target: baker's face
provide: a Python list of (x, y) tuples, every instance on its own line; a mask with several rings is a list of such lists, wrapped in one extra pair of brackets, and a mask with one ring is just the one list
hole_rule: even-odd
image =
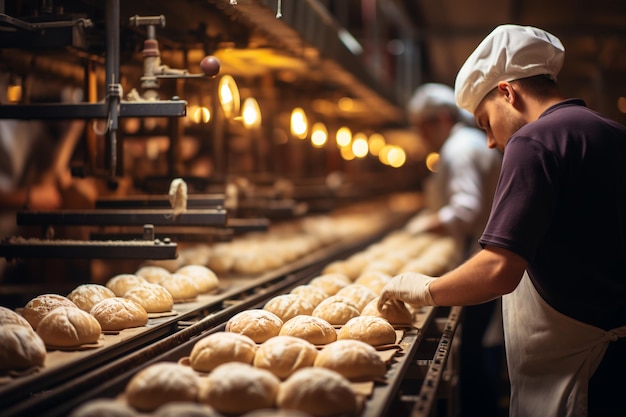
[(429, 152), (438, 152), (450, 134), (451, 126), (450, 118), (446, 112), (441, 111), (421, 118), (413, 120), (413, 127), (421, 136)]
[(478, 126), (486, 132), (489, 148), (496, 148), (503, 152), (508, 141), (513, 134), (519, 129), (526, 124), (526, 121), (508, 99), (507, 96), (499, 91), (494, 91), (486, 96), (476, 109), (475, 116)]

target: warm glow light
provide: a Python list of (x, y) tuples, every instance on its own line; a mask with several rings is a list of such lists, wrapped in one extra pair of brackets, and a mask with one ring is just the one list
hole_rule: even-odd
[(354, 137), (352, 143), (352, 151), (357, 158), (361, 158), (365, 157), (368, 153), (368, 143), (366, 135), (362, 133), (357, 133)]
[(307, 135), (308, 129), (308, 123), (306, 115), (303, 109), (298, 107), (299, 108), (294, 108), (291, 114), (291, 119), (290, 128), (292, 135), (296, 137), (301, 139), (305, 139)]
[(354, 103), (352, 99), (347, 97), (346, 97), (339, 99), (338, 104), (339, 109), (343, 111), (349, 111), (353, 109), (354, 107)]
[(240, 108), (240, 97), (238, 88), (236, 83), (232, 76), (228, 75), (223, 75), (219, 81), (218, 90), (219, 100), (226, 117), (229, 118), (237, 116)]
[(194, 111), (192, 116), (192, 120), (196, 123), (207, 123), (211, 120), (211, 115), (209, 109), (206, 107), (201, 107), (197, 106)]
[(261, 124), (262, 118), (259, 106), (257, 100), (251, 97), (245, 99), (242, 106), (242, 110), (243, 124), (248, 128), (258, 128)]
[(345, 160), (350, 161), (348, 160), (353, 160), (355, 157), (354, 153), (352, 152), (352, 148), (349, 146), (344, 146), (346, 147), (342, 147), (340, 150), (341, 157)]
[(385, 145), (385, 140), (384, 138), (381, 134), (375, 133), (371, 135), (370, 136), (368, 140), (369, 150), (369, 151), (372, 155), (377, 156), (378, 156), (381, 150)]
[(326, 126), (322, 122), (318, 122), (313, 125), (312, 130), (311, 139), (312, 145), (316, 147), (320, 147), (324, 146), (328, 138), (328, 134)]
[(351, 143), (352, 139), (352, 134), (351, 130), (347, 127), (342, 127), (340, 128), (339, 128), (336, 134), (336, 142), (339, 147), (346, 147)]
[(398, 168), (404, 165), (406, 161), (406, 154), (404, 150), (400, 147), (394, 146), (389, 152), (387, 156), (388, 162), (389, 160), (389, 165), (395, 168)]
[(21, 101), (22, 97), (22, 86), (18, 84), (16, 85), (12, 84), (7, 87), (7, 100), (12, 103), (17, 103)]
[(388, 155), (390, 151), (393, 147), (392, 145), (385, 145), (380, 151), (378, 156), (381, 163), (386, 164), (384, 165), (389, 165)]
[(619, 97), (617, 104), (618, 110), (622, 113), (626, 113), (626, 97), (622, 97)]
[(427, 169), (432, 172), (436, 172), (437, 171), (437, 167), (440, 157), (439, 153), (435, 152), (434, 152), (427, 154), (425, 161)]

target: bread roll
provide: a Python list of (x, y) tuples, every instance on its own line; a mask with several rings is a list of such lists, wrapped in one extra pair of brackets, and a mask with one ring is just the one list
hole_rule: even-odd
[(284, 322), (276, 315), (269, 311), (261, 309), (252, 309), (250, 310), (245, 310), (237, 314), (228, 320), (225, 329), (228, 332), (232, 332), (242, 334), (248, 336), (256, 343), (262, 343), (271, 338), (278, 335)]
[(9, 370), (17, 370), (26, 369), (35, 366), (43, 366), (46, 356), (46, 348), (43, 341), (29, 325), (28, 327), (18, 324), (5, 324), (0, 327), (0, 370), (4, 371)]
[(148, 282), (143, 278), (139, 276), (132, 274), (120, 274), (111, 278), (106, 282), (105, 286), (115, 293), (116, 297), (123, 297), (126, 292), (133, 287), (142, 283)]
[(16, 312), (6, 307), (0, 306), (0, 326), (5, 325), (12, 324), (19, 325), (29, 328), (27, 329), (32, 329), (32, 327), (26, 319)]
[(101, 327), (97, 319), (90, 314), (76, 307), (59, 307), (47, 314), (40, 322), (36, 331), (47, 346), (58, 347), (74, 347), (91, 343), (96, 343), (100, 337), (101, 333)]
[(134, 301), (144, 307), (147, 313), (155, 313), (168, 312), (172, 310), (174, 302), (172, 296), (166, 288), (158, 284), (157, 284), (147, 282), (131, 288), (131, 289), (124, 294), (124, 298)]
[(187, 265), (178, 269), (176, 273), (188, 276), (197, 284), (199, 294), (207, 293), (214, 290), (218, 287), (219, 283), (217, 275), (210, 269), (202, 265)]
[(172, 275), (170, 271), (160, 266), (152, 265), (147, 265), (139, 268), (134, 274), (143, 278), (147, 281), (151, 283), (159, 284), (161, 280), (170, 275)]
[(248, 364), (252, 364), (257, 347), (255, 343), (250, 337), (236, 333), (228, 332), (216, 332), (204, 337), (196, 342), (193, 347), (189, 358), (190, 366), (195, 370), (201, 372), (210, 372), (216, 367), (224, 363), (231, 362), (240, 362)]
[(327, 368), (339, 373), (351, 381), (371, 380), (383, 377), (386, 373), (387, 369), (385, 364), (373, 346), (359, 340), (345, 339), (336, 341), (327, 345), (319, 352), (315, 361), (314, 366)]
[(348, 285), (351, 281), (345, 275), (333, 273), (334, 274), (329, 274), (321, 275), (312, 279), (308, 284), (313, 286), (318, 287), (329, 295), (334, 295), (342, 288)]
[(312, 316), (320, 318), (328, 322), (332, 325), (342, 325), (352, 318), (360, 315), (360, 309), (349, 299), (345, 297), (335, 295), (329, 297), (320, 303), (313, 311)]
[(255, 409), (273, 407), (275, 403), (280, 384), (280, 380), (270, 372), (263, 369), (255, 368), (251, 365), (239, 362), (230, 362), (218, 366), (210, 373), (200, 386), (200, 392), (199, 401), (209, 405), (219, 412), (226, 414), (241, 414)]
[(373, 316), (359, 316), (348, 321), (339, 331), (337, 335), (337, 340), (350, 339), (360, 340), (373, 346), (392, 344), (396, 343), (396, 334), (392, 325), (386, 320), (382, 318)]
[(307, 367), (299, 370), (282, 383), (277, 398), (277, 406), (281, 409), (286, 409), (302, 411), (316, 417), (352, 416), (358, 412), (358, 404), (356, 394), (352, 389), (349, 381), (338, 373), (325, 368), (313, 367)]
[(26, 304), (21, 313), (24, 318), (29, 322), (33, 329), (36, 329), (39, 323), (44, 316), (57, 307), (77, 307), (73, 302), (66, 297), (56, 294), (42, 294), (32, 299)]
[(314, 307), (304, 298), (295, 294), (283, 294), (274, 297), (268, 301), (264, 306), (263, 309), (271, 312), (280, 317), (283, 322), (285, 322), (298, 315), (311, 315)]
[(125, 403), (111, 398), (99, 398), (97, 399), (91, 400), (81, 405), (72, 411), (69, 417), (138, 417), (137, 413)]
[(361, 316), (372, 316), (381, 317), (387, 320), (393, 325), (402, 325), (406, 326), (413, 324), (413, 316), (405, 303), (401, 301), (386, 303), (380, 312), (377, 305), (379, 297), (377, 297), (369, 302), (361, 312)]
[(175, 303), (185, 302), (197, 298), (199, 291), (198, 287), (194, 280), (186, 275), (174, 273), (169, 276), (164, 278), (160, 283), (172, 296)]
[(366, 271), (359, 276), (355, 281), (355, 284), (359, 284), (364, 286), (372, 290), (375, 294), (380, 295), (385, 285), (391, 280), (392, 276), (386, 273), (379, 271)]
[(100, 324), (103, 331), (118, 331), (123, 329), (143, 326), (147, 324), (148, 320), (148, 316), (146, 310), (139, 304), (129, 299), (121, 297), (106, 298), (98, 303), (91, 309), (90, 314), (94, 316)]
[(301, 285), (294, 288), (290, 291), (291, 294), (295, 294), (303, 298), (309, 302), (314, 308), (322, 301), (328, 297), (328, 294), (319, 287), (314, 286), (310, 285)]
[(199, 377), (191, 368), (171, 362), (158, 362), (143, 369), (133, 376), (125, 388), (125, 395), (127, 403), (137, 410), (145, 412), (150, 412), (169, 402), (182, 401), (186, 401), (193, 402), (197, 401), (199, 389)]
[(304, 339), (292, 336), (280, 335), (267, 340), (259, 346), (255, 355), (253, 363), (255, 367), (268, 370), (281, 379), (286, 379), (295, 371), (304, 367), (313, 366), (316, 357), (318, 352), (315, 346)]
[(115, 297), (115, 293), (110, 289), (103, 285), (92, 283), (88, 283), (86, 284), (82, 284), (78, 286), (68, 294), (67, 298), (73, 302), (82, 310), (89, 312), (93, 306), (103, 299)]
[(358, 284), (350, 284), (337, 292), (336, 296), (342, 296), (347, 298), (351, 300), (357, 307), (360, 311), (373, 299), (377, 296), (372, 290), (362, 285)]
[(159, 407), (153, 414), (154, 417), (223, 417), (221, 413), (219, 413), (211, 407), (207, 405), (197, 403), (185, 402), (170, 402)]
[(337, 339), (337, 332), (331, 324), (321, 318), (307, 315), (301, 315), (293, 318), (284, 323), (280, 331), (279, 335), (285, 335), (297, 337), (305, 340), (315, 345), (322, 345), (333, 342)]

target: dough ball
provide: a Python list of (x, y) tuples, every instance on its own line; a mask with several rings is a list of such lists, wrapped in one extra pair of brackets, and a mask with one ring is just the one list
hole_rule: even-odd
[(159, 407), (153, 414), (154, 417), (221, 417), (223, 416), (211, 407), (207, 405), (197, 403), (185, 402), (170, 402)]
[(248, 364), (252, 364), (257, 348), (257, 344), (249, 337), (241, 334), (230, 332), (216, 332), (204, 337), (196, 342), (193, 347), (189, 358), (190, 366), (195, 370), (201, 372), (210, 372), (219, 365), (229, 362), (240, 362)]
[(232, 332), (242, 334), (248, 336), (256, 343), (262, 343), (271, 338), (278, 335), (283, 323), (281, 319), (272, 312), (260, 309), (252, 309), (250, 310), (245, 310), (237, 314), (228, 320), (225, 329), (228, 332)]
[(314, 366), (330, 369), (341, 374), (348, 379), (352, 381), (372, 380), (378, 378), (384, 377), (387, 370), (386, 365), (378, 354), (375, 348), (369, 344), (358, 340), (345, 339), (336, 341), (327, 345), (319, 352), (315, 361)]
[(200, 265), (187, 265), (178, 269), (176, 273), (188, 276), (197, 284), (199, 294), (207, 293), (216, 289), (219, 284), (219, 280), (216, 274), (206, 266)]
[(338, 340), (349, 339), (353, 339), (360, 340), (373, 346), (392, 344), (396, 343), (396, 334), (392, 325), (386, 320), (382, 318), (373, 316), (360, 316), (349, 320), (339, 331), (337, 336)]
[(145, 309), (147, 313), (155, 313), (168, 312), (172, 310), (174, 302), (172, 296), (166, 288), (158, 284), (146, 282), (146, 283), (138, 285), (132, 288), (124, 294), (124, 298), (134, 301), (139, 304)]
[(0, 326), (11, 324), (19, 325), (29, 328), (27, 329), (32, 329), (32, 327), (26, 319), (16, 312), (6, 307), (0, 306)]
[(175, 303), (186, 302), (195, 299), (199, 293), (199, 289), (194, 280), (186, 275), (174, 273), (169, 276), (164, 278), (160, 283), (172, 296)]
[(71, 300), (77, 307), (89, 313), (93, 306), (103, 299), (115, 297), (115, 293), (110, 289), (103, 285), (92, 283), (85, 284), (82, 284), (78, 286), (68, 294), (67, 298)]
[(315, 417), (323, 417), (348, 416), (355, 415), (358, 410), (358, 402), (355, 392), (351, 389), (350, 381), (338, 373), (328, 369), (316, 367), (311, 367), (298, 370), (290, 377), (282, 383), (277, 398), (277, 404), (280, 409), (298, 410), (309, 414)]
[(241, 414), (255, 409), (273, 407), (275, 403), (280, 384), (280, 380), (269, 371), (253, 367), (252, 365), (238, 362), (223, 363), (214, 369), (202, 383), (200, 391), (200, 402), (208, 404), (216, 410), (226, 414)]
[(294, 288), (290, 291), (291, 294), (295, 294), (303, 298), (309, 302), (314, 308), (322, 301), (328, 297), (328, 294), (319, 287), (314, 286), (310, 285), (301, 285)]
[(377, 296), (372, 290), (362, 285), (358, 284), (350, 284), (337, 292), (336, 296), (342, 296), (347, 298), (351, 300), (357, 307), (360, 311), (373, 299)]
[(369, 302), (361, 312), (361, 316), (372, 316), (381, 317), (387, 320), (393, 325), (411, 325), (413, 322), (413, 315), (404, 302), (399, 301), (385, 304), (382, 311), (379, 311), (378, 306), (377, 307), (379, 297), (377, 297)]
[(81, 405), (72, 411), (69, 417), (137, 417), (137, 413), (125, 403), (114, 399), (108, 399), (101, 398), (97, 399), (91, 400)]
[(255, 367), (268, 370), (281, 379), (286, 379), (297, 370), (306, 367), (313, 366), (315, 360), (317, 356), (318, 352), (315, 346), (304, 339), (292, 336), (280, 335), (267, 340), (259, 346), (255, 355), (253, 363)]
[(128, 404), (137, 410), (146, 412), (152, 411), (169, 402), (185, 401), (192, 402), (197, 401), (199, 388), (199, 382), (200, 378), (191, 368), (171, 362), (158, 362), (143, 369), (133, 376), (125, 388), (125, 396)]
[(148, 320), (148, 316), (146, 310), (139, 304), (129, 299), (121, 297), (106, 298), (98, 303), (91, 309), (90, 314), (94, 316), (100, 324), (103, 331), (118, 331), (123, 329), (143, 326), (147, 324)]
[(312, 279), (308, 284), (313, 286), (318, 287), (329, 295), (334, 295), (342, 288), (348, 285), (351, 281), (345, 275), (336, 273), (328, 274), (321, 275)]
[(306, 299), (295, 294), (284, 294), (273, 297), (264, 305), (263, 309), (271, 312), (280, 317), (283, 322), (285, 322), (298, 315), (309, 315), (313, 312), (313, 307)]
[(148, 282), (143, 278), (133, 274), (119, 274), (109, 279), (105, 284), (105, 286), (114, 292), (117, 297), (123, 297), (126, 292), (133, 287), (140, 284)]
[(29, 325), (28, 327), (18, 324), (5, 324), (0, 327), (0, 370), (15, 370), (26, 369), (35, 366), (43, 366), (46, 356), (46, 348), (43, 341)]
[(39, 323), (49, 312), (58, 307), (77, 307), (71, 300), (66, 297), (56, 294), (42, 294), (32, 299), (26, 304), (21, 313), (24, 318), (29, 322), (33, 329), (36, 329)]
[(152, 265), (147, 265), (139, 268), (134, 274), (143, 278), (147, 281), (151, 283), (159, 284), (161, 280), (170, 275), (172, 275), (170, 271), (160, 266)]
[(359, 284), (364, 286), (372, 290), (375, 294), (380, 295), (384, 287), (392, 278), (392, 276), (386, 273), (379, 271), (367, 271), (362, 274), (355, 280), (355, 284)]
[(315, 345), (322, 345), (333, 342), (337, 339), (337, 332), (331, 324), (321, 318), (307, 315), (301, 315), (293, 318), (284, 323), (280, 331), (279, 335), (285, 335), (297, 337), (305, 340)]
[(73, 347), (91, 343), (96, 343), (100, 337), (101, 333), (101, 327), (97, 319), (90, 314), (76, 307), (59, 307), (47, 314), (40, 322), (36, 331), (47, 346), (60, 347)]
[(350, 299), (336, 295), (329, 297), (320, 303), (313, 311), (312, 316), (320, 318), (328, 322), (332, 325), (342, 325), (352, 318), (360, 315), (360, 310)]

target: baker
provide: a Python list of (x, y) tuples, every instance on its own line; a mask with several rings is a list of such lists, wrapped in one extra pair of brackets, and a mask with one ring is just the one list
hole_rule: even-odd
[(560, 93), (556, 79), (564, 60), (564, 47), (557, 37), (541, 29), (514, 25), (503, 25), (494, 29), (479, 45), (460, 69), (455, 82), (455, 97), (459, 106), (473, 113), (478, 124), (487, 134), (489, 147), (504, 151), (503, 163), (490, 217), (479, 242), (482, 249), (460, 266), (438, 278), (412, 273), (397, 275), (385, 286), (378, 307), (397, 299), (416, 305), (474, 305), (502, 296), (506, 353), (511, 386), (510, 415), (523, 417), (560, 416), (624, 416), (626, 411), (623, 395), (626, 390), (626, 187), (626, 128), (588, 108), (582, 99), (567, 99)]

